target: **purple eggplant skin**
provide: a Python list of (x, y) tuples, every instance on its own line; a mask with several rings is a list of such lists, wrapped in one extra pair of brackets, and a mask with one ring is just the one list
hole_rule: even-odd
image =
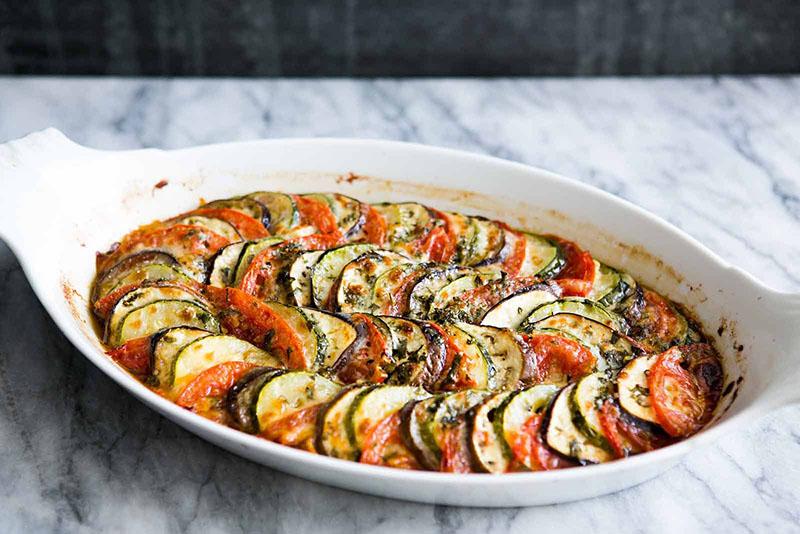
[(91, 301), (93, 303), (103, 297), (116, 283), (119, 280), (134, 270), (148, 264), (164, 264), (179, 270), (181, 269), (180, 263), (171, 255), (165, 252), (156, 250), (145, 250), (125, 257), (109, 268), (97, 275), (92, 288)]
[(265, 228), (269, 228), (271, 219), (269, 209), (263, 204), (255, 199), (244, 197), (237, 197), (235, 198), (216, 200), (200, 206), (201, 209), (205, 209), (226, 208), (240, 211), (254, 218), (263, 224)]
[(350, 241), (354, 241), (361, 237), (362, 232), (366, 223), (369, 206), (366, 204), (345, 195), (337, 194), (338, 197), (343, 197), (351, 201), (358, 202), (359, 206), (359, 213), (355, 220), (349, 228), (342, 230), (344, 238)]
[(235, 426), (241, 430), (250, 433), (256, 433), (258, 429), (258, 424), (255, 412), (255, 406), (260, 390), (266, 382), (278, 374), (283, 374), (285, 370), (267, 367), (258, 367), (248, 372), (229, 389), (225, 401), (225, 407)]

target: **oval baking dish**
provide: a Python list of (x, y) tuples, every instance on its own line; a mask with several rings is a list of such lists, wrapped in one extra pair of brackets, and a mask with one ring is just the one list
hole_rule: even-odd
[[(317, 139), (260, 141), (207, 146), (175, 151), (149, 150), (106, 152), (75, 145), (56, 130), (47, 130), (0, 146), (0, 158), (5, 194), (0, 201), (0, 233), (18, 257), (38, 297), (67, 337), (98, 367), (142, 401), (185, 428), (234, 453), (299, 476), (366, 493), (434, 503), (479, 506), (515, 506), (569, 501), (614, 491), (642, 482), (672, 465), (693, 448), (772, 409), (800, 398), (795, 385), (800, 375), (800, 296), (776, 293), (742, 271), (725, 263), (689, 236), (627, 202), (574, 181), (516, 163), (439, 148), (384, 141)], [(653, 452), (605, 464), (551, 472), (513, 473), (500, 476), (403, 471), (348, 462), (306, 453), (251, 436), (212, 422), (180, 408), (149, 390), (106, 356), (88, 306), (95, 253), (139, 224), (191, 209), (203, 199), (223, 198), (254, 190), (335, 191), (368, 201), (419, 201), (443, 209), (499, 218), (525, 230), (552, 232), (585, 245), (600, 261), (607, 261), (689, 308), (706, 328), (722, 358), (729, 385), (711, 424), (696, 436)]]

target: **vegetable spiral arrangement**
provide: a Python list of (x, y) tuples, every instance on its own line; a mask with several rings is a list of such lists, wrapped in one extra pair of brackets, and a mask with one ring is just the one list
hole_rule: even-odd
[(219, 422), (280, 443), (339, 458), (386, 466), (454, 472), (541, 470), (604, 462), (661, 447), (694, 433), (712, 419), (724, 378), (719, 358), (695, 323), (677, 306), (624, 273), (599, 262), (574, 242), (513, 229), (501, 222), (436, 210), (417, 203), (368, 204), (337, 193), (293, 195), (258, 191), (241, 197), (214, 201), (186, 214), (138, 228), (97, 258), (92, 308), (102, 322), (109, 355), (150, 387), (184, 407)]

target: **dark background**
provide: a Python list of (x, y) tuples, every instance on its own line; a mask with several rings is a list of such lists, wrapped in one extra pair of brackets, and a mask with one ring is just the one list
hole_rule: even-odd
[(457, 1), (415, 0), (335, 1), (313, 0), (280, 1), (120, 0), (0, 0), (0, 73), (37, 74), (198, 75), (251, 76), (371, 76), (697, 74), (800, 72), (800, 0), (469, 0)]

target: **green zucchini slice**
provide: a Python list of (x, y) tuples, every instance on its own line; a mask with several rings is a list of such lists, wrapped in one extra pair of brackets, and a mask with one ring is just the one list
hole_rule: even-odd
[(258, 423), (254, 407), (260, 391), (263, 385), (274, 376), (288, 372), (284, 369), (268, 367), (257, 367), (249, 372), (239, 380), (234, 385), (228, 392), (225, 403), (226, 409), (232, 420), (241, 430), (250, 433), (258, 433)]
[(544, 280), (552, 278), (558, 274), (565, 266), (566, 260), (558, 245), (550, 240), (538, 235), (526, 232), (522, 232), (526, 240), (526, 255), (519, 276), (533, 276), (535, 275)]
[(107, 295), (116, 289), (128, 285), (138, 284), (145, 281), (164, 281), (189, 279), (187, 275), (182, 271), (180, 263), (171, 255), (160, 251), (147, 250), (133, 254), (124, 258), (105, 271), (98, 274), (93, 285), (91, 299), (92, 304)]
[(241, 236), (234, 226), (227, 222), (221, 219), (199, 215), (189, 215), (172, 221), (176, 224), (180, 224), (198, 226), (202, 227), (210, 231), (227, 239), (231, 242), (237, 242), (242, 240)]
[(287, 305), (273, 301), (265, 303), (275, 314), (279, 316), (289, 325), (296, 335), (302, 339), (304, 352), (303, 361), (305, 369), (316, 369), (325, 359), (327, 351), (327, 339), (321, 331), (315, 327), (315, 323), (305, 314), (302, 308)]
[(299, 306), (307, 307), (312, 305), (313, 301), (311, 285), (311, 275), (313, 267), (325, 251), (321, 250), (318, 251), (311, 251), (300, 254), (291, 265), (289, 269), (289, 286), (293, 300), (292, 304)]
[(412, 282), (426, 273), (431, 264), (405, 261), (382, 273), (375, 281), (372, 288), (371, 303), (373, 313), (382, 314), (387, 314), (395, 310), (405, 312), (408, 301), (408, 295), (411, 288), (409, 284), (410, 277)]
[(617, 390), (620, 406), (628, 413), (640, 419), (654, 423), (658, 422), (651, 403), (650, 392), (648, 384), (648, 374), (658, 355), (651, 355), (637, 357), (629, 362), (617, 375)]
[(234, 286), (238, 286), (256, 255), (267, 248), (283, 242), (283, 239), (279, 237), (267, 237), (256, 241), (248, 242), (243, 249), (238, 260), (232, 282), (230, 285)]
[(319, 334), (325, 338), (325, 343), (320, 345), (324, 347), (320, 360), (317, 362), (321, 368), (328, 369), (335, 363), (346, 349), (356, 340), (357, 334), (355, 327), (348, 321), (342, 318), (329, 313), (310, 308), (302, 308), (302, 311), (309, 320), (313, 323), (313, 327)]
[(573, 422), (593, 444), (611, 452), (611, 447), (604, 435), (600, 424), (599, 407), (602, 403), (611, 393), (609, 380), (603, 373), (593, 373), (583, 377), (576, 383), (569, 400), (573, 414)]
[(416, 282), (409, 295), (409, 305), (408, 316), (413, 319), (422, 320), (427, 318), (436, 295), (439, 291), (451, 282), (470, 273), (470, 270), (462, 267), (447, 267), (435, 266), (428, 269), (426, 273)]
[(516, 389), (519, 385), (526, 368), (526, 357), (522, 349), (518, 335), (509, 329), (474, 325), (466, 323), (456, 323), (457, 327), (473, 336), (473, 337), (488, 356), (494, 369), (494, 377), (488, 383), (489, 389), (498, 390), (505, 390)]
[(223, 199), (210, 202), (199, 207), (202, 209), (213, 209), (217, 208), (232, 209), (246, 214), (262, 223), (268, 229), (270, 225), (270, 213), (266, 206), (252, 198), (242, 197), (233, 198)]
[(636, 286), (636, 282), (629, 274), (614, 269), (607, 265), (595, 260), (595, 276), (592, 289), (587, 298), (596, 301), (612, 310), (616, 308), (618, 304), (628, 297), (634, 290)]
[(208, 331), (197, 328), (181, 326), (167, 329), (160, 332), (154, 336), (151, 366), (151, 382), (158, 387), (169, 387), (172, 383), (172, 376), (175, 358), (182, 348), (195, 340), (211, 335)]
[(256, 200), (266, 207), (269, 213), (269, 226), (267, 227), (273, 235), (279, 235), (284, 232), (292, 229), (300, 224), (300, 216), (293, 198), (287, 194), (276, 192), (254, 192), (245, 196), (247, 197)]
[(407, 446), (414, 454), (420, 464), (428, 470), (438, 470), (440, 463), (439, 452), (432, 446), (433, 440), (429, 430), (429, 426), (443, 397), (439, 395), (415, 402), (404, 408), (401, 428), (404, 441)]
[(474, 237), (464, 260), (464, 264), (468, 266), (480, 266), (490, 264), (500, 260), (505, 243), (505, 233), (502, 227), (493, 221), (480, 217), (471, 217), (474, 228)]
[(528, 330), (541, 321), (557, 314), (567, 313), (582, 316), (605, 325), (624, 334), (627, 330), (627, 326), (623, 318), (599, 304), (588, 299), (580, 297), (566, 297), (540, 306), (534, 309), (523, 322), (520, 329)]
[[(263, 432), (269, 428), (271, 424), (282, 418), (312, 406), (330, 401), (341, 389), (340, 385), (317, 374), (301, 371), (292, 371), (273, 376), (263, 384), (258, 394), (254, 408), (259, 432)], [(314, 427), (313, 422), (307, 432), (309, 436), (313, 435)]]
[(460, 389), (459, 378), (466, 377), (473, 383), (475, 388), (490, 390), (496, 389), (496, 367), (486, 350), (473, 335), (465, 330), (454, 325), (446, 325), (445, 329), (451, 341), (458, 349), (457, 353), (445, 377), (438, 385), (441, 390)]
[(350, 244), (325, 251), (311, 269), (311, 290), (313, 305), (319, 308), (326, 309), (331, 301), (330, 296), (339, 280), (340, 274), (347, 264), (362, 255), (375, 250), (375, 246), (370, 244)]
[(348, 411), (347, 426), (348, 435), (351, 441), (351, 446), (360, 453), (364, 446), (366, 441), (374, 427), (387, 417), (403, 408), (408, 402), (421, 399), (428, 396), (426, 392), (419, 387), (383, 385), (375, 388), (357, 397)]
[(417, 203), (408, 202), (406, 203), (394, 203), (374, 204), (373, 208), (383, 216), (387, 224), (387, 241), (392, 249), (398, 247), (421, 238), (429, 231), (433, 223), (431, 215), (427, 207)]
[(375, 284), (381, 275), (399, 265), (409, 264), (411, 260), (404, 256), (393, 252), (379, 250), (364, 254), (348, 263), (341, 271), (336, 292), (336, 305), (339, 311), (347, 313), (372, 313), (374, 306), (373, 296)]
[(499, 407), (511, 396), (516, 392), (501, 392), (488, 398), (475, 409), (470, 420), (470, 430), (469, 435), (472, 454), (475, 459), (476, 466), (485, 472), (498, 474), (508, 471), (510, 462), (508, 453), (506, 452), (502, 435), (497, 432), (499, 416)]
[(351, 412), (351, 407), (360, 396), (378, 387), (374, 385), (355, 385), (343, 389), (326, 407), (321, 413), (318, 420), (315, 444), (317, 452), (336, 458), (352, 460), (357, 460), (359, 452), (353, 445), (348, 431)]
[(440, 399), (436, 405), (434, 413), (423, 422), (421, 429), (423, 438), (436, 457), (436, 465), (438, 466), (441, 460), (442, 445), (446, 428), (457, 425), (473, 407), (484, 401), (492, 393), (482, 390), (466, 390), (446, 395)]
[(595, 445), (573, 422), (574, 414), (570, 400), (575, 384), (571, 384), (559, 392), (551, 408), (545, 434), (546, 443), (554, 450), (563, 455), (577, 460), (583, 463), (600, 463), (609, 461), (613, 459), (613, 455), (606, 450)]
[(452, 314), (447, 311), (451, 308), (457, 311), (458, 307), (459, 299), (467, 292), (482, 286), (490, 282), (501, 278), (502, 274), (498, 272), (486, 272), (469, 274), (459, 277), (441, 288), (436, 294), (431, 303), (428, 315), (430, 319), (442, 322), (452, 322), (464, 319), (456, 313)]
[(166, 328), (181, 326), (188, 326), (219, 333), (220, 327), (215, 317), (205, 308), (193, 302), (182, 300), (160, 300), (137, 308), (124, 316), (116, 329), (111, 331), (110, 344), (114, 346), (119, 346), (132, 339), (149, 336)]
[(278, 358), (267, 352), (245, 341), (232, 336), (222, 335), (214, 335), (199, 338), (182, 347), (176, 356), (173, 367), (171, 388), (173, 392), (177, 392), (191, 380), (205, 370), (225, 362), (236, 361), (248, 362), (267, 367), (281, 367), (282, 364)]
[(490, 309), (482, 319), (481, 324), (484, 325), (505, 328), (518, 329), (523, 322), (530, 314), (535, 309), (542, 305), (556, 300), (555, 296), (552, 292), (544, 290), (532, 290), (526, 292), (510, 296), (500, 302)]
[[(523, 427), (531, 417), (545, 410), (559, 390), (558, 386), (551, 384), (540, 384), (512, 393), (503, 404), (498, 407), (495, 419), (494, 431), (498, 437), (499, 443), (505, 457), (509, 461), (516, 457), (510, 446), (514, 441), (514, 436), (523, 431)], [(528, 458), (516, 458), (520, 463), (529, 469), (536, 469), (536, 467), (528, 464)]]

